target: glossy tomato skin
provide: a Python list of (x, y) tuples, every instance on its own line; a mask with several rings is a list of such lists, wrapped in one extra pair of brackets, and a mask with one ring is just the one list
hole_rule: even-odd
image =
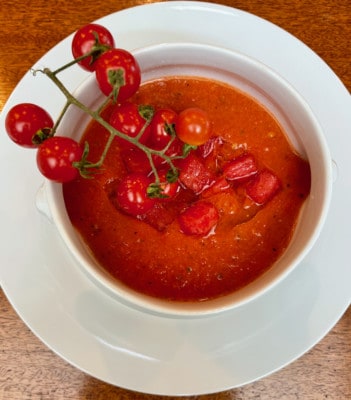
[[(72, 41), (71, 48), (72, 54), (75, 59), (80, 57), (90, 52), (96, 43), (95, 33), (98, 37), (99, 44), (106, 46), (106, 50), (109, 48), (114, 48), (115, 44), (114, 39), (111, 33), (108, 29), (101, 25), (92, 23), (84, 26), (77, 30), (74, 36)], [(78, 63), (82, 68), (88, 71), (93, 72), (96, 66), (96, 58), (88, 57), (78, 62)], [(99, 54), (100, 56), (103, 51)]]
[(161, 192), (159, 193), (163, 196), (166, 196), (161, 200), (165, 200), (174, 198), (179, 191), (180, 189), (180, 185), (178, 181), (178, 180), (171, 182), (168, 181), (167, 176), (169, 169), (167, 168), (163, 168), (158, 171), (158, 174), (160, 182), (160, 186)]
[[(140, 132), (146, 123), (146, 119), (140, 114), (138, 104), (126, 102), (115, 106), (112, 111), (109, 120), (110, 123), (114, 128), (132, 138), (136, 137)], [(148, 140), (150, 135), (150, 125), (148, 125), (139, 140), (141, 144), (145, 144)], [(116, 140), (124, 147), (130, 147), (135, 145), (122, 138), (116, 136)]]
[(210, 139), (211, 135), (211, 122), (207, 113), (203, 110), (199, 108), (195, 107), (191, 107), (181, 111), (178, 117), (175, 125), (176, 133), (179, 139), (188, 144), (193, 146), (197, 146), (202, 145)]
[(145, 175), (141, 173), (135, 172), (127, 175), (120, 181), (117, 187), (116, 196), (117, 202), (122, 211), (132, 216), (136, 216), (144, 214), (148, 211), (153, 207), (155, 203), (155, 199), (148, 197), (147, 193), (147, 189), (151, 182), (151, 180)]
[(171, 138), (171, 132), (169, 131), (169, 127), (175, 124), (177, 118), (177, 114), (174, 110), (170, 109), (158, 109), (155, 113), (151, 122), (151, 128), (150, 143), (153, 148), (160, 150), (166, 147), (169, 142)]
[[(120, 152), (121, 158), (128, 172), (139, 172), (143, 173), (147, 175), (151, 172), (151, 165), (146, 153), (142, 150), (135, 146), (127, 147), (129, 146), (123, 146)], [(153, 162), (156, 168), (163, 163), (163, 158), (156, 156), (152, 156)]]
[(138, 90), (141, 80), (141, 73), (139, 64), (133, 55), (129, 52), (123, 49), (118, 49), (114, 48), (107, 51), (100, 56), (96, 62), (96, 66), (95, 71), (96, 75), (96, 79), (101, 90), (108, 97), (114, 89), (113, 81), (111, 82), (111, 76), (113, 76), (112, 81), (118, 80), (116, 76), (120, 72), (124, 82), (124, 84), (120, 86), (118, 93), (117, 100), (121, 103), (129, 98)]
[(79, 173), (78, 169), (73, 166), (72, 163), (80, 161), (83, 154), (83, 149), (76, 141), (68, 137), (54, 136), (44, 141), (38, 149), (37, 156), (37, 164), (40, 171), (47, 179), (57, 182), (62, 183), (70, 181), (78, 177)]
[(5, 125), (6, 130), (9, 136), (14, 142), (23, 147), (32, 148), (38, 147), (38, 144), (33, 143), (33, 138), (39, 130), (46, 129), (50, 130), (53, 126), (53, 121), (51, 117), (44, 109), (37, 105), (30, 103), (20, 103), (11, 108), (6, 116)]

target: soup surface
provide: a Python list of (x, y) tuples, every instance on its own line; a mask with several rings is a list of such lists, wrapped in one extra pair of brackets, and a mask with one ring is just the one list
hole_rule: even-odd
[[(280, 186), (276, 193), (263, 204), (259, 204), (247, 195), (248, 182), (244, 180), (218, 191), (209, 189), (196, 194), (186, 189), (180, 191), (174, 199), (161, 201), (146, 215), (136, 218), (121, 211), (115, 201), (115, 187), (128, 172), (117, 141), (111, 146), (102, 170), (91, 179), (80, 178), (63, 186), (65, 202), (71, 221), (100, 264), (116, 278), (135, 290), (157, 297), (177, 301), (201, 301), (221, 296), (239, 289), (254, 280), (270, 268), (286, 248), (291, 238), (301, 208), (310, 191), (310, 165), (293, 150), (280, 126), (270, 112), (249, 96), (233, 88), (215, 81), (191, 77), (175, 77), (144, 83), (132, 100), (140, 104), (150, 104), (156, 109), (167, 107), (179, 112), (189, 107), (199, 107), (208, 112), (212, 122), (212, 134), (211, 145), (206, 153), (204, 146), (194, 151), (213, 174), (218, 175), (227, 161), (248, 154), (254, 157), (260, 170), (272, 171), (279, 178)], [(200, 199), (215, 205), (220, 217), (215, 228), (207, 236), (187, 235), (182, 232), (176, 214)], [(91, 121), (81, 141), (89, 141), (91, 162), (98, 160), (109, 135), (98, 123)], [(107, 119), (110, 111), (106, 109), (105, 114)]]

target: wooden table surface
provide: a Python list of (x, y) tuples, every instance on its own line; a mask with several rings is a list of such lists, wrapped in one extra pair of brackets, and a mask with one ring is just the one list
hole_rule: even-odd
[[(127, 400), (165, 400), (171, 398), (137, 393), (106, 384), (86, 375), (61, 359), (44, 346), (30, 331), (15, 313), (1, 290), (0, 293), (0, 400), (90, 399), (95, 400), (122, 399)], [(153, 2), (149, 0), (83, 0), (58, 0), (52, 3), (46, 0), (25, 1), (2, 0), (0, 11), (0, 111), (17, 83), (34, 62), (59, 41), (82, 25), (112, 12), (136, 5)], [(343, 317), (329, 334), (309, 352), (285, 368), (262, 380), (237, 389), (210, 395), (187, 397), (195, 400), (282, 399), (351, 399), (351, 310), (350, 307)], [(256, 14), (282, 27), (303, 41), (327, 62), (351, 92), (351, 6), (349, 0), (316, 0), (312, 2), (304, 0), (223, 0), (218, 2)]]

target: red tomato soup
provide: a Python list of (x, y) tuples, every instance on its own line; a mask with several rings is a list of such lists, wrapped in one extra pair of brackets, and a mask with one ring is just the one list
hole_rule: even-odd
[[(207, 112), (211, 120), (211, 137), (208, 142), (192, 151), (188, 158), (180, 162), (179, 188), (174, 197), (156, 201), (149, 211), (136, 217), (121, 211), (116, 200), (117, 185), (132, 170), (144, 169), (143, 162), (124, 155), (125, 148), (116, 139), (110, 149), (100, 172), (91, 179), (79, 178), (63, 185), (65, 202), (71, 221), (100, 264), (113, 276), (135, 290), (155, 297), (177, 301), (201, 301), (218, 297), (233, 292), (255, 280), (272, 266), (289, 244), (302, 206), (309, 194), (311, 181), (309, 164), (295, 152), (273, 115), (254, 99), (230, 86), (210, 80), (191, 77), (174, 77), (144, 83), (132, 100), (139, 104), (153, 105), (154, 109), (169, 108), (179, 113), (188, 107), (199, 107)], [(90, 144), (89, 160), (98, 161), (109, 134), (97, 122), (91, 121), (81, 140)], [(196, 230), (199, 219), (189, 208), (200, 202), (203, 209), (216, 210), (216, 223), (206, 235), (198, 235)], [(181, 226), (190, 222), (189, 233)], [(104, 110), (107, 119), (111, 110)]]

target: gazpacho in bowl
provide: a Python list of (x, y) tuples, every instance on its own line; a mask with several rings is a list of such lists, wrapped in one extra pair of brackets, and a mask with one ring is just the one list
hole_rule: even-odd
[[(136, 92), (125, 100), (110, 101), (101, 112), (101, 116), (117, 130), (138, 140), (139, 147), (119, 136), (112, 139), (102, 166), (89, 177), (81, 176), (67, 183), (46, 182), (45, 192), (51, 216), (78, 263), (99, 286), (120, 301), (142, 310), (168, 316), (190, 317), (208, 315), (242, 305), (269, 290), (300, 262), (314, 244), (322, 227), (327, 212), (331, 190), (331, 162), (323, 134), (309, 106), (285, 80), (266, 66), (242, 54), (213, 46), (190, 43), (171, 43), (147, 47), (133, 52), (140, 67), (142, 80)], [(72, 107), (64, 116), (58, 132), (72, 132), (73, 138), (89, 146), (88, 158), (92, 164), (97, 163), (112, 136), (106, 127), (80, 110)], [(75, 96), (93, 110), (103, 100), (101, 89), (92, 76), (76, 91)], [(162, 154), (144, 152), (142, 146), (158, 151)]]

